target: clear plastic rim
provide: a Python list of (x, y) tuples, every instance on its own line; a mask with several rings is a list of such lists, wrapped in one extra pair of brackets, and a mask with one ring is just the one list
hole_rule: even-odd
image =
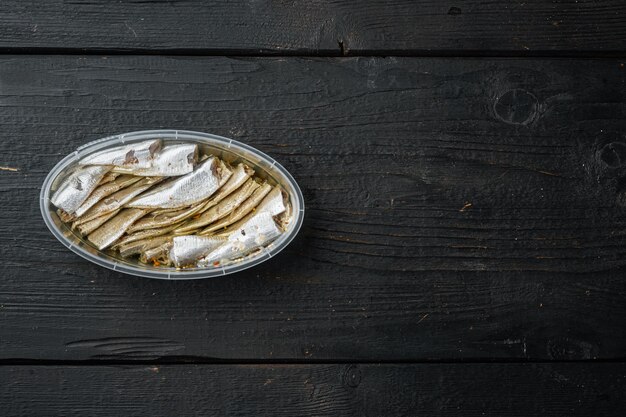
[[(218, 277), (242, 271), (264, 262), (282, 251), (295, 237), (301, 228), (304, 217), (304, 200), (302, 192), (292, 175), (281, 165), (270, 156), (250, 146), (232, 139), (216, 135), (200, 132), (181, 130), (145, 130), (110, 136), (93, 141), (81, 146), (75, 151), (58, 162), (48, 174), (43, 182), (40, 195), (40, 208), (42, 216), (46, 225), (53, 235), (65, 246), (78, 255), (98, 265), (115, 271), (137, 276), (156, 279), (177, 280), (202, 279)], [(54, 224), (49, 208), (50, 204), (50, 192), (53, 181), (71, 164), (86, 155), (113, 145), (121, 144), (149, 139), (156, 138), (179, 140), (188, 139), (206, 143), (207, 145), (216, 144), (224, 146), (235, 154), (251, 153), (269, 166), (265, 170), (277, 170), (286, 184), (281, 182), (281, 186), (288, 186), (293, 211), (291, 225), (288, 231), (271, 244), (271, 249), (263, 248), (261, 252), (246, 260), (217, 268), (205, 269), (177, 270), (173, 268), (142, 268), (127, 264), (111, 261), (101, 256), (95, 255), (70, 241)]]

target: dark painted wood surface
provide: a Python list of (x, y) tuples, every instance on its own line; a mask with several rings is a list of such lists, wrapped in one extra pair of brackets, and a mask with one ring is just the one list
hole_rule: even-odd
[[(624, 261), (626, 209), (626, 70), (621, 60), (357, 58), (311, 59), (292, 58), (6, 56), (0, 59), (0, 121), (4, 128), (0, 154), (0, 174), (3, 207), (0, 211), (0, 246), (5, 269), (0, 285), (0, 358), (52, 359), (175, 360), (181, 356), (229, 359), (349, 360), (494, 359), (623, 359), (626, 346)], [(45, 228), (39, 214), (38, 192), (45, 175), (58, 160), (85, 142), (113, 133), (156, 127), (195, 129), (237, 138), (274, 156), (292, 172), (304, 191), (308, 211), (302, 233), (285, 252), (261, 266), (235, 276), (199, 282), (161, 282), (134, 278), (93, 266), (65, 249)]]
[[(198, 1), (7, 0), (0, 3), (0, 262), (0, 415), (262, 415), (449, 416), (622, 415), (625, 407), (626, 297), (626, 3), (620, 0), (437, 1)], [(176, 128), (210, 132), (242, 140), (272, 155), (292, 172), (304, 191), (307, 209), (303, 231), (286, 251), (255, 269), (221, 279), (189, 282), (166, 282), (135, 278), (94, 266), (65, 249), (46, 229), (39, 213), (39, 191), (45, 175), (62, 157), (88, 141), (115, 133), (152, 128)]]
[(12, 366), (0, 368), (0, 400), (7, 415), (36, 415), (91, 416), (119, 415), (130, 416), (160, 415), (261, 416), (413, 416), (417, 415), (458, 416), (516, 416), (525, 417), (553, 415), (582, 416), (620, 416), (626, 404), (623, 393), (626, 388), (626, 369), (623, 364), (421, 364), (417, 365), (240, 365), (88, 367), (57, 366), (47, 367), (28, 367)]
[(332, 1), (326, 0), (270, 1), (246, 0), (228, 1), (218, 0), (153, 1), (57, 0), (46, 1), (24, 0), (5, 0), (0, 3), (0, 48), (57, 48), (169, 50), (180, 50), (222, 53), (290, 53), (355, 54), (383, 52), (397, 54), (420, 54), (438, 52), (456, 54), (470, 51), (476, 53), (515, 52), (529, 54), (545, 52), (623, 52), (626, 48), (626, 3), (622, 0), (559, 0), (493, 1), (477, 0), (444, 2), (435, 0), (400, 0)]

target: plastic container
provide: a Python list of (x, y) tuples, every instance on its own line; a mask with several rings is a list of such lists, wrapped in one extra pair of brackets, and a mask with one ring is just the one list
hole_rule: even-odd
[[(110, 269), (132, 275), (158, 279), (196, 279), (217, 277), (247, 269), (269, 259), (287, 246), (298, 233), (304, 217), (304, 202), (302, 192), (289, 172), (272, 158), (252, 147), (228, 138), (199, 132), (176, 130), (153, 130), (127, 133), (108, 137), (94, 141), (80, 147), (73, 153), (62, 159), (50, 172), (43, 183), (40, 198), (41, 213), (47, 226), (57, 239), (72, 251), (91, 262)], [(94, 152), (120, 145), (157, 138), (162, 138), (165, 144), (178, 142), (197, 143), (203, 152), (210, 152), (231, 163), (242, 161), (255, 168), (256, 175), (265, 179), (270, 183), (282, 186), (289, 195), (292, 211), (291, 217), (286, 230), (279, 238), (257, 253), (249, 255), (234, 263), (208, 268), (192, 268), (178, 269), (171, 267), (155, 267), (140, 263), (138, 260), (125, 259), (108, 250), (101, 251), (60, 220), (56, 213), (56, 209), (50, 202), (50, 197), (63, 179), (77, 164), (80, 159)]]

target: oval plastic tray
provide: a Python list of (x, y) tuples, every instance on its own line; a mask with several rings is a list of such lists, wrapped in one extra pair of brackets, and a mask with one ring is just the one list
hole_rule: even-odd
[[(78, 255), (98, 265), (117, 271), (137, 276), (160, 279), (197, 279), (217, 277), (241, 271), (256, 265), (274, 256), (288, 245), (298, 233), (304, 219), (304, 202), (301, 190), (289, 172), (271, 157), (252, 147), (232, 139), (205, 133), (177, 130), (151, 130), (127, 133), (108, 137), (85, 144), (59, 162), (50, 172), (43, 183), (40, 198), (41, 213), (47, 226), (59, 241)], [(163, 139), (164, 143), (179, 142), (191, 142), (211, 151), (230, 162), (244, 161), (254, 168), (256, 172), (270, 182), (282, 186), (289, 195), (292, 211), (291, 217), (286, 230), (279, 238), (257, 253), (249, 255), (234, 263), (207, 268), (194, 268), (178, 269), (170, 267), (155, 267), (132, 260), (122, 258), (111, 251), (100, 251), (59, 219), (56, 213), (56, 209), (50, 202), (50, 195), (64, 176), (76, 166), (78, 161), (91, 153), (115, 146), (157, 138)]]

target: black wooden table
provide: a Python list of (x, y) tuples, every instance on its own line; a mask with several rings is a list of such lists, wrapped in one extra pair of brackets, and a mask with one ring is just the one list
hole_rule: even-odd
[[(623, 415), (626, 404), (626, 6), (624, 0), (428, 1), (201, 1), (5, 0), (0, 3), (0, 191), (3, 199), (0, 211), (0, 415), (116, 415), (445, 416)], [(47, 172), (64, 156), (83, 143), (112, 134), (152, 128), (173, 128), (204, 131), (235, 138), (272, 155), (293, 173), (303, 190), (308, 208), (302, 232), (288, 249), (263, 265), (233, 276), (202, 281), (172, 282), (135, 278), (94, 266), (64, 248), (47, 230), (39, 214), (39, 189)]]

